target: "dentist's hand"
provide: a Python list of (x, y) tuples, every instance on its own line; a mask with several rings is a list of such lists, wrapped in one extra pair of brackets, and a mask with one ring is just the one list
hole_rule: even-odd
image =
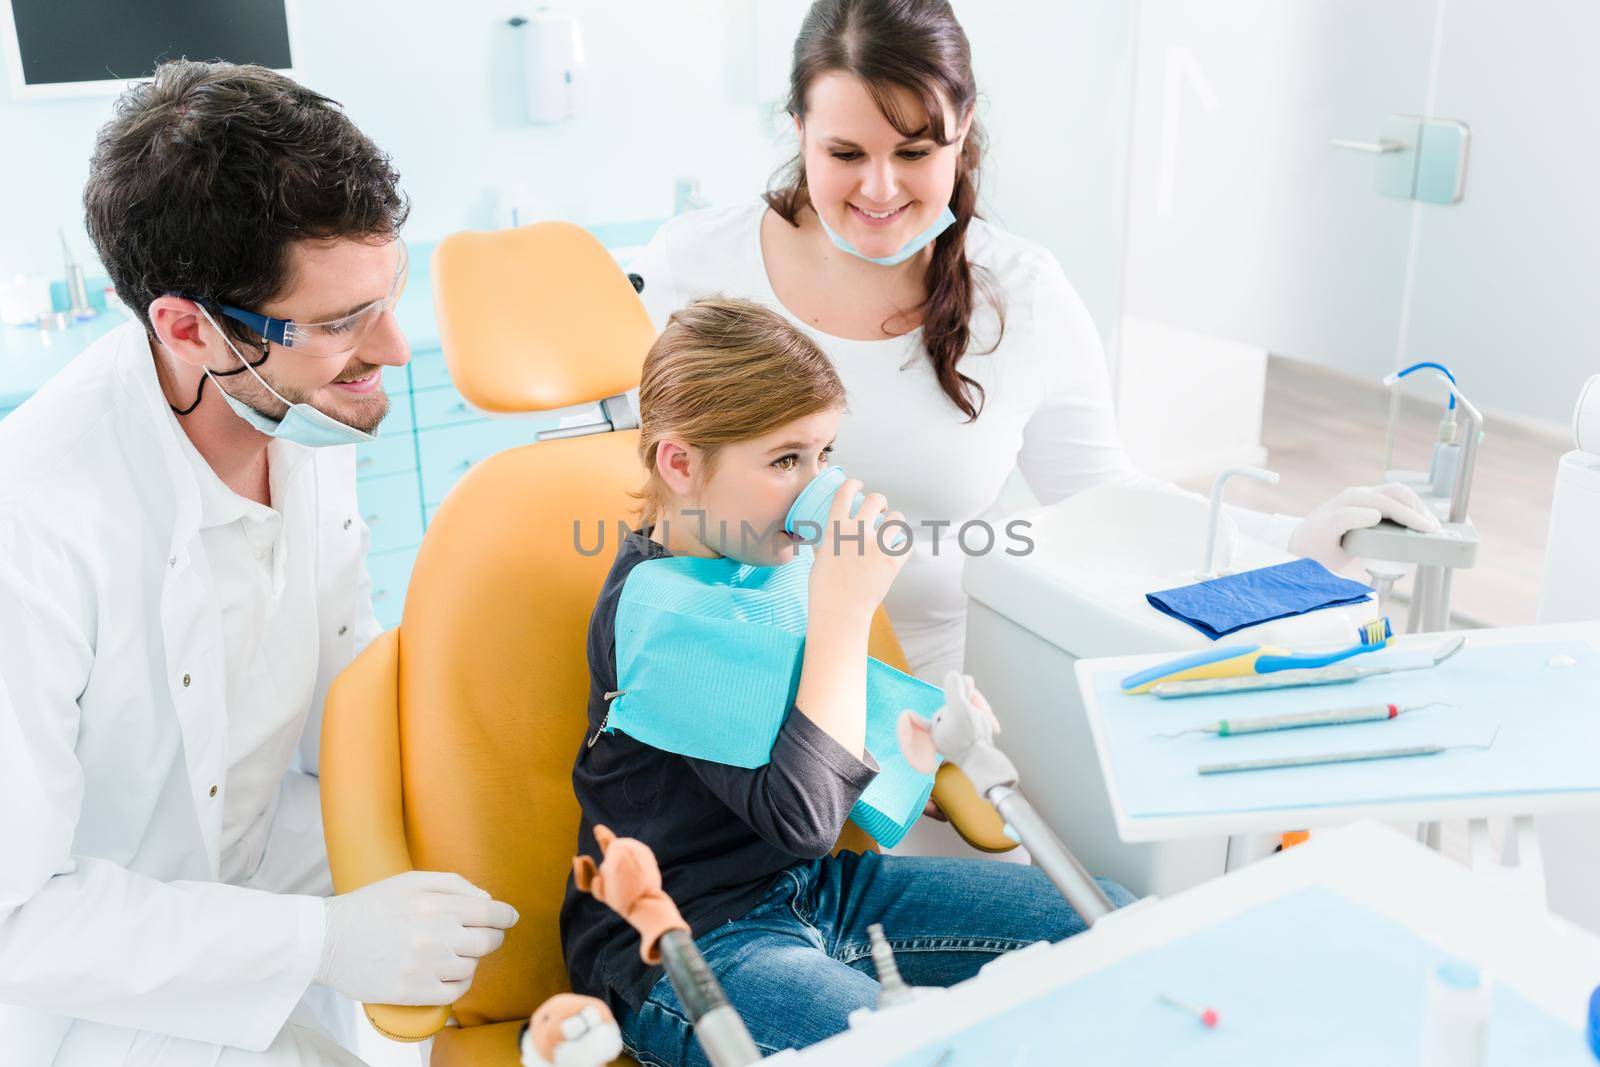
[(1425, 533), (1438, 533), (1442, 525), (1410, 487), (1392, 483), (1380, 486), (1347, 488), (1317, 508), (1297, 525), (1288, 542), (1289, 551), (1297, 555), (1315, 559), (1335, 573), (1352, 563), (1355, 557), (1341, 546), (1342, 538), (1351, 531), (1375, 526), (1384, 518)]
[(505, 931), (519, 921), (516, 911), (456, 874), (412, 870), (327, 900), (327, 926), (322, 958), (315, 980), (361, 1002), (406, 1005), (446, 1005), (458, 1000), (469, 988), (479, 960), (501, 946)]
[(906, 535), (903, 527), (874, 528), (874, 521), (881, 515), (885, 523), (905, 521), (898, 511), (886, 511), (886, 499), (879, 493), (867, 493), (855, 517), (848, 514), (856, 493), (863, 489), (861, 481), (849, 479), (838, 489), (831, 503), (827, 524), (816, 546), (809, 588), (810, 612), (828, 618), (836, 617), (868, 623), (904, 564), (909, 544), (891, 553), (884, 551), (883, 543), (893, 543), (896, 534)]

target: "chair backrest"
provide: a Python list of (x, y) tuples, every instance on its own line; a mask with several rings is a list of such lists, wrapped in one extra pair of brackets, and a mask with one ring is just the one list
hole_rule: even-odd
[[(398, 702), (405, 830), (414, 867), (454, 871), (517, 908), (521, 918), (500, 950), (484, 960), (468, 993), (453, 1008), (463, 1027), (527, 1017), (545, 998), (568, 989), (557, 924), (567, 873), (576, 850), (579, 809), (571, 787), (572, 764), (585, 739), (589, 679), (586, 651), (588, 621), (638, 487), (637, 430), (538, 443), (498, 454), (480, 463), (453, 489), (431, 524), (416, 562), (400, 629)], [(886, 616), (880, 611), (874, 621), (870, 651), (902, 668), (905, 663)], [(858, 851), (877, 846), (850, 824), (840, 845)]]
[(535, 444), (493, 456), (469, 472), (440, 507), (418, 556), (400, 630), (399, 708), (406, 833), (415, 867), (455, 871), (517, 908), (521, 918), (499, 951), (484, 960), (454, 1015), (463, 1026), (528, 1016), (547, 997), (568, 988), (556, 925), (564, 884), (576, 846), (579, 810), (571, 788), (571, 765), (584, 740), (589, 682), (586, 654), (587, 621), (616, 548), (616, 521), (627, 514), (628, 491), (637, 487), (636, 430)]
[(601, 400), (638, 387), (644, 357), (655, 332), (633, 286), (598, 240), (579, 226), (560, 222), (545, 222), (508, 230), (454, 233), (440, 242), (430, 260), (441, 345), (455, 386), (476, 408), (499, 413), (542, 411)]
[[(578, 811), (569, 776), (587, 724), (587, 621), (616, 548), (617, 523), (631, 514), (630, 492), (641, 484), (636, 430), (626, 429), (523, 446), (487, 458), (456, 484), (432, 520), (416, 560), (400, 627), (398, 702), (406, 835), (415, 867), (456, 871), (518, 909), (521, 919), (498, 952), (483, 960), (470, 990), (453, 1011), (462, 1026), (527, 1017), (547, 997), (568, 988), (556, 921), (576, 840)], [(441, 339), (454, 382), (470, 403), (487, 410), (519, 413), (603, 400), (634, 386), (655, 331), (625, 275), (594, 238), (574, 225), (545, 223), (509, 231), (452, 235), (439, 244), (432, 266)]]

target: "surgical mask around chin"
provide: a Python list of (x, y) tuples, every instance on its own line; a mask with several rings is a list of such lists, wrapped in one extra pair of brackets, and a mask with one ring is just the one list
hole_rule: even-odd
[(827, 235), (835, 246), (841, 250), (857, 257), (879, 265), (894, 266), (906, 261), (936, 239), (947, 229), (956, 222), (956, 217), (947, 204), (937, 219), (926, 229), (911, 239), (890, 256), (870, 257), (862, 253), (850, 242), (835, 232), (817, 212), (817, 217)]
[(262, 414), (227, 392), (209, 371), (205, 372), (233, 411), (241, 418), (263, 434), (309, 447), (326, 447), (340, 445), (368, 443), (377, 440), (377, 430), (367, 433), (335, 419), (307, 403), (291, 403), (270, 386), (237, 348), (204, 307), (200, 305), (200, 311), (251, 375), (275, 398), (288, 407), (285, 416), (276, 420)]

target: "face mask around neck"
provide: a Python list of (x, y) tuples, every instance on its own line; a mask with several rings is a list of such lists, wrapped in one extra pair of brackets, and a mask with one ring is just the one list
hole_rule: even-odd
[(817, 212), (817, 217), (824, 231), (836, 247), (845, 252), (878, 265), (894, 266), (904, 262), (922, 250), (956, 222), (956, 216), (947, 205), (932, 225), (908, 241), (898, 250), (890, 255), (881, 257), (870, 257), (863, 254), (849, 241), (834, 231)]

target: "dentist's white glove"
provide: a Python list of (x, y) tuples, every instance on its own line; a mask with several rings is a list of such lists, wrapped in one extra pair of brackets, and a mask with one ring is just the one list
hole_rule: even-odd
[(1347, 488), (1314, 510), (1295, 527), (1288, 544), (1290, 553), (1316, 560), (1335, 573), (1352, 563), (1355, 557), (1342, 547), (1341, 540), (1348, 532), (1374, 526), (1386, 518), (1415, 530), (1427, 533), (1438, 533), (1442, 525), (1415, 492), (1407, 486), (1393, 483), (1379, 486)]
[(405, 1005), (443, 1005), (453, 1003), (467, 991), (479, 960), (501, 946), (505, 931), (519, 921), (516, 911), (456, 874), (412, 870), (327, 900), (327, 925), (322, 957), (315, 981), (360, 1002)]

